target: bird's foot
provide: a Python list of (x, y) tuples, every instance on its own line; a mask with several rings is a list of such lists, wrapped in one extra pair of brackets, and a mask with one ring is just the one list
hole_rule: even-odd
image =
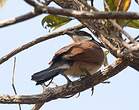
[(76, 94), (78, 95), (76, 97), (77, 99), (80, 95), (80, 92)]
[(64, 74), (60, 74), (62, 75), (66, 78), (67, 82), (67, 84), (66, 88), (67, 88), (71, 85), (72, 85), (73, 82), (69, 79), (67, 75)]
[(71, 94), (73, 95), (70, 95), (62, 97), (60, 98), (70, 98), (74, 96), (76, 94)]
[(50, 81), (50, 82), (47, 83), (49, 84), (42, 83), (42, 87), (45, 88), (47, 88), (52, 82), (53, 84), (52, 80), (53, 82), (53, 77)]
[(94, 86), (92, 86), (91, 91), (91, 97), (94, 93)]

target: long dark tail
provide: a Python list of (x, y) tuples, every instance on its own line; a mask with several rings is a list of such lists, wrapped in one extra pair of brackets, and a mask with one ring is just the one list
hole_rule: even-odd
[(32, 75), (32, 79), (30, 80), (34, 80), (36, 82), (36, 86), (37, 85), (41, 84), (51, 79), (60, 74), (64, 72), (65, 68), (66, 70), (68, 66), (61, 66), (56, 68), (50, 67), (48, 68), (39, 72), (35, 73)]

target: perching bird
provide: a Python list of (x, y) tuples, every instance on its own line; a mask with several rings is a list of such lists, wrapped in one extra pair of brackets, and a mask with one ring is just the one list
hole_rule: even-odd
[(94, 40), (90, 34), (84, 31), (79, 31), (75, 30), (77, 31), (72, 31), (67, 33), (74, 41), (75, 42), (71, 44), (62, 48), (56, 52), (51, 62), (50, 61), (50, 65), (48, 68), (36, 73), (32, 75), (32, 81), (33, 79), (36, 83), (36, 85), (41, 84), (51, 79), (60, 74), (64, 75), (67, 79), (69, 81), (70, 81), (67, 75), (75, 77), (85, 76), (90, 74), (90, 75), (95, 73), (100, 68), (103, 63), (104, 59), (104, 55), (103, 51), (98, 43)]

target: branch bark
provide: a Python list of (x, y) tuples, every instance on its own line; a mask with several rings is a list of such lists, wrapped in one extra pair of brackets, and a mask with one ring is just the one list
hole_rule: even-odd
[(139, 19), (139, 13), (133, 12), (92, 12), (84, 11), (80, 11), (69, 9), (63, 9), (65, 8), (61, 9), (52, 7), (45, 7), (41, 9), (45, 12), (45, 9), (47, 13), (58, 15), (70, 16), (78, 18), (89, 19), (133, 19), (131, 20), (135, 19)]
[(40, 12), (33, 11), (29, 12), (23, 15), (16, 17), (8, 19), (2, 20), (0, 20), (0, 28), (4, 27), (18, 23), (22, 22), (26, 20), (28, 20), (41, 14), (43, 13), (41, 12)]
[[(84, 19), (131, 19), (129, 20), (134, 19), (139, 19), (139, 13), (131, 12), (92, 12), (84, 11), (80, 11), (69, 9), (63, 9), (51, 7), (42, 6), (38, 6), (34, 11), (26, 13), (26, 14), (16, 17), (4, 20), (1, 20), (0, 23), (0, 28), (14, 24), (25, 21), (26, 20), (28, 20), (41, 14), (46, 13), (58, 15), (62, 15), (66, 16), (73, 17), (81, 19), (81, 18)], [(35, 5), (36, 7), (36, 4)]]

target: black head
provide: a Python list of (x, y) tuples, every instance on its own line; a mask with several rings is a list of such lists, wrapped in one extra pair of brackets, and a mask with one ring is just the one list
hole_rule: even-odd
[(94, 40), (94, 39), (91, 34), (88, 33), (84, 31), (74, 30), (75, 31), (71, 31), (67, 33), (75, 42), (85, 40)]

